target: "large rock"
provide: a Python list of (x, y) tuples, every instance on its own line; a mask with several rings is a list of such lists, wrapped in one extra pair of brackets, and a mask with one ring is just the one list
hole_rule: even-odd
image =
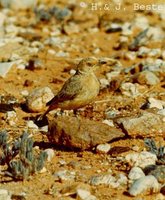
[(132, 117), (118, 118), (116, 122), (123, 128), (128, 135), (136, 137), (148, 137), (163, 136), (165, 139), (165, 121), (164, 116), (148, 112), (144, 112), (138, 115), (139, 116)]
[(119, 130), (113, 127), (111, 127), (106, 124), (100, 122), (94, 121), (92, 121), (88, 119), (81, 119), (77, 117), (60, 116), (56, 118), (50, 118), (49, 121), (49, 126), (48, 137), (51, 142), (53, 142), (58, 145), (61, 145), (73, 148), (85, 149), (89, 149), (96, 146), (96, 145), (106, 143), (111, 141), (117, 138), (120, 138), (125, 136), (125, 134)]

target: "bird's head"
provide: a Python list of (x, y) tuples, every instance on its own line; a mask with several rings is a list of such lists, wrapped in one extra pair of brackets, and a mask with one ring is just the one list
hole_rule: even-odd
[(100, 65), (100, 64), (97, 58), (91, 57), (87, 58), (85, 58), (81, 60), (78, 64), (77, 69), (78, 72), (83, 73), (88, 73), (93, 71), (99, 67)]

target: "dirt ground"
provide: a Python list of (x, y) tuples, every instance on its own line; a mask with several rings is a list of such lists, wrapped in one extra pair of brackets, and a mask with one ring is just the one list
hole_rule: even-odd
[[(105, 20), (114, 21), (129, 22), (139, 15), (143, 15), (148, 19), (150, 24), (162, 26), (165, 30), (164, 21), (159, 18), (157, 13), (152, 13), (148, 11), (135, 11), (133, 8), (133, 0), (128, 0), (124, 2), (125, 11), (121, 10), (117, 12), (113, 7), (111, 11), (103, 10), (96, 10), (92, 11), (91, 7), (87, 8), (77, 6), (77, 16), (75, 13), (75, 21), (77, 21), (80, 32), (67, 35), (65, 32), (57, 36), (63, 39), (67, 38), (67, 41), (62, 51), (70, 55), (67, 57), (61, 57), (51, 54), (49, 50), (54, 50), (58, 52), (60, 48), (44, 44), (44, 48), (40, 50), (37, 56), (42, 62), (42, 67), (38, 69), (25, 68), (24, 70), (14, 67), (10, 70), (5, 78), (0, 78), (0, 95), (10, 95), (15, 97), (19, 103), (24, 103), (26, 99), (22, 96), (21, 91), (26, 90), (30, 93), (33, 89), (47, 86), (51, 88), (55, 94), (70, 76), (70, 70), (76, 67), (77, 59), (91, 56), (100, 57), (110, 57), (118, 59), (122, 64), (126, 68), (145, 60), (146, 58), (138, 58), (131, 60), (124, 58), (123, 54), (128, 49), (114, 49), (119, 40), (120, 32), (109, 33), (105, 31), (104, 25), (99, 26), (98, 21), (100, 15)], [(5, 177), (0, 174), (0, 187), (11, 191), (16, 196), (12, 199), (21, 199), (20, 194), (26, 194), (24, 199), (35, 200), (41, 200), (45, 199), (50, 200), (54, 199), (65, 200), (70, 199), (70, 197), (57, 197), (56, 192), (71, 184), (69, 181), (60, 182), (55, 180), (54, 173), (64, 169), (77, 171), (78, 175), (77, 183), (87, 182), (88, 178), (99, 171), (103, 173), (110, 169), (116, 174), (122, 171), (123, 173), (128, 174), (129, 169), (121, 163), (114, 161), (112, 155), (101, 155), (94, 152), (96, 151), (89, 151), (77, 152), (63, 147), (59, 147), (49, 142), (45, 134), (39, 131), (36, 133), (31, 130), (35, 144), (42, 150), (49, 148), (54, 149), (55, 155), (53, 159), (45, 164), (46, 172), (33, 175), (29, 180), (19, 181), (14, 181), (9, 177)], [(121, 111), (121, 116), (129, 116), (138, 112), (140, 107), (146, 102), (147, 96), (142, 96), (137, 99), (123, 97), (122, 102), (118, 97), (119, 92), (109, 88), (105, 88), (100, 91), (98, 96), (94, 102), (83, 110), (79, 112), (80, 116), (100, 121), (105, 119), (104, 111), (108, 108), (113, 108)], [(53, 20), (45, 21), (40, 21), (36, 24), (32, 26), (33, 21), (35, 17), (34, 12), (30, 11), (20, 11), (16, 13), (17, 19), (20, 19), (17, 24), (24, 27), (33, 26), (34, 34), (27, 33), (21, 36), (30, 41), (39, 41), (42, 43), (50, 35), (43, 29), (56, 30), (56, 24)], [(117, 200), (142, 199), (147, 200), (156, 199), (157, 194), (134, 197), (129, 196), (127, 192), (127, 186), (122, 186), (115, 189), (109, 186), (101, 185), (97, 186), (91, 186), (91, 193), (101, 200)], [(15, 126), (9, 125), (5, 119), (5, 113), (0, 113), (0, 130), (4, 129), (8, 130), (12, 138), (18, 137), (26, 127), (26, 121), (36, 117), (39, 113), (31, 113), (18, 105), (15, 109), (18, 119)], [(121, 153), (117, 156), (124, 156), (131, 152), (133, 147), (138, 146), (138, 153), (145, 149), (144, 142), (144, 138), (132, 138), (130, 137), (110, 143), (112, 147), (120, 146), (131, 148), (127, 152)], [(165, 89), (160, 86), (153, 88), (146, 86), (144, 90), (155, 92), (160, 99), (165, 100), (164, 96), (158, 95), (164, 93)], [(63, 7), (68, 5), (68, 1), (63, 0), (61, 1), (52, 0), (45, 1), (48, 8), (55, 4)], [(150, 48), (159, 48), (163, 49), (165, 44), (165, 39), (158, 42), (152, 41), (146, 45)], [(98, 78), (105, 78), (105, 74), (109, 70), (105, 67), (98, 70), (96, 74)], [(163, 136), (155, 136), (155, 142), (165, 144)], [(136, 1), (140, 4), (151, 4), (155, 1), (150, 0)], [(76, 1), (77, 5), (83, 5), (81, 1)], [(83, 166), (92, 166), (84, 170)], [(94, 53), (96, 48), (99, 48), (98, 53)], [(66, 164), (62, 165), (60, 164), (64, 160)], [(99, 27), (96, 32), (95, 27)], [(137, 35), (135, 30), (133, 35)], [(89, 5), (92, 1), (88, 1)], [(60, 22), (57, 26), (61, 26)], [(108, 99), (110, 101), (103, 101)], [(71, 164), (73, 162), (76, 164)]]

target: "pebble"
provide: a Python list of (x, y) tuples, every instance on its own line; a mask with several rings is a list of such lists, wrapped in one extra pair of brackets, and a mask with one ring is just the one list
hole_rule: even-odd
[(126, 60), (135, 60), (136, 58), (136, 53), (134, 52), (125, 52), (124, 57)]
[(128, 177), (130, 180), (134, 180), (133, 181), (145, 176), (145, 175), (141, 168), (139, 167), (133, 167), (130, 171), (128, 175)]
[(118, 76), (120, 74), (120, 70), (116, 71), (114, 71), (106, 73), (106, 76), (109, 82), (114, 78)]
[(138, 89), (138, 84), (135, 84), (127, 82), (128, 83), (122, 83), (120, 87), (120, 89), (123, 95), (125, 95), (131, 97), (136, 97), (140, 95), (141, 95)]
[(5, 189), (0, 189), (0, 200), (11, 200), (11, 195), (9, 191)]
[(63, 171), (59, 171), (54, 174), (55, 180), (58, 181), (62, 182), (67, 181), (74, 181), (76, 176), (76, 175), (75, 171), (61, 170)]
[(106, 119), (101, 122), (104, 123), (112, 127), (114, 127), (114, 125), (113, 120), (108, 120)]
[(80, 200), (97, 200), (97, 198), (93, 195), (91, 195), (90, 191), (88, 191), (84, 189), (77, 189), (77, 198), (75, 199)]
[(46, 107), (46, 103), (51, 100), (54, 96), (54, 95), (49, 87), (45, 87), (43, 88), (35, 89), (28, 95), (26, 103), (27, 107), (30, 110), (28, 111), (35, 112), (39, 112), (43, 111)]
[(107, 143), (105, 144), (99, 144), (96, 148), (96, 152), (100, 154), (104, 154), (105, 152), (105, 154), (108, 153), (111, 147), (111, 145)]
[(47, 153), (47, 161), (50, 162), (53, 158), (55, 155), (55, 153), (53, 149), (47, 148), (49, 149), (46, 149), (43, 151)]
[(101, 89), (108, 87), (106, 86), (109, 86), (109, 81), (107, 79), (103, 78), (101, 79), (99, 79), (100, 84), (101, 86), (100, 85)]
[(139, 84), (146, 85), (152, 85), (150, 86), (158, 84), (160, 81), (159, 79), (153, 72), (149, 71), (143, 71), (139, 73), (137, 77), (137, 80)]
[(160, 186), (159, 188), (159, 184), (157, 180), (154, 176), (150, 175), (147, 176), (143, 177), (142, 177), (134, 181), (134, 182), (131, 186), (128, 192), (131, 196), (136, 196), (140, 194), (150, 194), (159, 192)]
[(137, 54), (137, 56), (142, 57), (147, 57), (148, 53), (149, 53), (150, 49), (144, 46), (140, 46), (142, 47), (139, 47)]
[(143, 168), (147, 166), (148, 165), (154, 165), (156, 163), (157, 157), (155, 154), (145, 151), (143, 151), (139, 153), (131, 153), (126, 155), (125, 159), (129, 164), (131, 166)]
[(0, 63), (0, 77), (5, 78), (7, 74), (15, 63), (16, 62), (2, 62), (4, 63)]
[(128, 181), (127, 177), (123, 174), (121, 173), (117, 175), (117, 177), (112, 176), (110, 173), (108, 173), (106, 174), (97, 175), (92, 177), (91, 176), (89, 183), (92, 185), (102, 185), (100, 184), (108, 185), (114, 188), (117, 188), (122, 185), (126, 185)]
[(16, 125), (17, 117), (17, 115), (15, 111), (10, 111), (6, 112), (6, 121), (10, 124), (8, 125), (15, 126)]
[(28, 90), (22, 90), (20, 93), (22, 96), (27, 97), (29, 94)]
[(116, 178), (110, 174), (106, 174), (102, 175), (103, 174), (100, 175), (92, 176), (90, 179), (89, 183), (92, 185), (96, 185), (95, 186), (103, 184), (107, 185), (111, 185), (116, 182)]
[(28, 121), (27, 122), (27, 127), (34, 130), (38, 130), (38, 126), (31, 120), (30, 120)]
[(148, 107), (150, 108), (154, 108), (163, 109), (165, 106), (165, 101), (159, 100), (152, 97), (151, 97), (149, 98), (148, 99), (149, 104)]

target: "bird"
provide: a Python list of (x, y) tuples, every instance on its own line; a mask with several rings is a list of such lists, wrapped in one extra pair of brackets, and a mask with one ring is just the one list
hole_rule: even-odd
[(76, 110), (85, 106), (92, 102), (97, 96), (99, 94), (100, 86), (99, 80), (97, 78), (94, 72), (101, 64), (97, 58), (91, 57), (87, 57), (89, 58), (84, 58), (79, 62), (77, 66), (76, 73), (69, 78), (64, 84), (61, 89), (46, 105), (48, 108), (39, 118), (39, 120), (43, 119), (49, 112), (55, 109), (59, 108), (62, 110)]

